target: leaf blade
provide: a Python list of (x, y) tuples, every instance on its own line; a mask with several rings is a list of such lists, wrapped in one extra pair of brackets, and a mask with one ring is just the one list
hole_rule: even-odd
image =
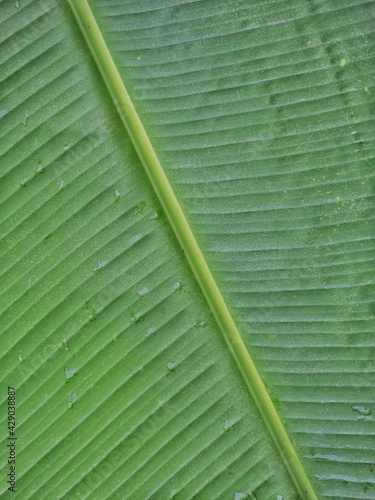
[(69, 0), (70, 4), (94, 58), (98, 66), (120, 116), (139, 156), (162, 207), (186, 256), (195, 277), (203, 293), (221, 331), (228, 347), (274, 441), (287, 468), (302, 498), (316, 498), (313, 488), (287, 434), (279, 416), (247, 350), (225, 302), (218, 288), (167, 178), (135, 109), (103, 38), (94, 16), (86, 0)]
[[(10, 267), (4, 275), (12, 293), (1, 293), (1, 312), (10, 307), (8, 332), (2, 332), (1, 356), (6, 368), (1, 373), (1, 427), (6, 429), (4, 391), (9, 379), (17, 388), (18, 448), (17, 495), (40, 499), (70, 495), (102, 497), (98, 491), (114, 491), (119, 499), (129, 496), (129, 491), (159, 494), (168, 498), (173, 490), (183, 491), (185, 498), (195, 494), (215, 497), (240, 491), (256, 491), (261, 497), (272, 498), (279, 494), (292, 498), (294, 489), (254, 408), (244, 404), (248, 393), (240, 384), (234, 366), (226, 360), (224, 344), (216, 334), (214, 322), (169, 231), (164, 216), (157, 220), (152, 216), (160, 208), (143, 174), (129, 141), (124, 140), (121, 125), (83, 44), (68, 7), (49, 3), (53, 10), (35, 30), (27, 22), (39, 7), (44, 12), (46, 2), (31, 1), (16, 11), (10, 1), (1, 10), (1, 17), (12, 16), (12, 25), (5, 23), (5, 31), (27, 25), (15, 42), (9, 40), (15, 72), (3, 84), (8, 91), (2, 123), (21, 135), (17, 146), (7, 137), (3, 138), (2, 160), (9, 170), (0, 192), (10, 198), (1, 206), (4, 257)], [(159, 468), (165, 453), (170, 455), (167, 475), (161, 469), (146, 485), (140, 472), (147, 470), (150, 476)], [(156, 412), (171, 401), (174, 412), (159, 419)], [(40, 159), (46, 168), (42, 174), (32, 177)], [(224, 430), (227, 420), (238, 419), (228, 433)], [(24, 188), (19, 185), (24, 174), (31, 180)], [(0, 462), (6, 463), (3, 435)], [(198, 471), (211, 470), (211, 481)], [(203, 330), (195, 326), (202, 320), (209, 324)], [(167, 364), (175, 362), (176, 370), (170, 374)], [(27, 124), (23, 125), (25, 107), (29, 112)], [(66, 182), (58, 194), (61, 178)], [(151, 291), (142, 296), (146, 286)], [(187, 447), (183, 454), (174, 453)]]
[[(369, 446), (373, 446), (373, 420), (357, 421), (353, 406), (359, 405), (373, 412), (374, 401), (370, 386), (374, 376), (374, 320), (372, 312), (374, 242), (373, 237), (373, 99), (374, 74), (372, 60), (374, 6), (368, 2), (294, 2), (215, 2), (215, 10), (203, 3), (128, 5), (98, 1), (92, 2), (100, 25), (141, 116), (155, 142), (155, 146), (182, 205), (234, 317), (279, 410), (309, 475), (316, 477), (325, 497), (370, 497), (374, 473)], [(363, 436), (369, 437), (368, 446), (364, 444)]]

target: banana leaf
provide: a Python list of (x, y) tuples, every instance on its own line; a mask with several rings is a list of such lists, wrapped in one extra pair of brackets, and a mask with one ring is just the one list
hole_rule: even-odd
[(1, 158), (0, 201), (1, 344), (0, 427), (1, 495), (24, 499), (260, 499), (375, 499), (375, 434), (374, 181), (375, 3), (367, 0), (75, 0), (1, 0), (0, 5), (0, 154)]

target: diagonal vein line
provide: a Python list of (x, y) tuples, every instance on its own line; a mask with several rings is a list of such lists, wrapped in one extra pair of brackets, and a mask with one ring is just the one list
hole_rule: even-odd
[(296, 487), (302, 498), (308, 500), (317, 499), (315, 492), (290, 440), (260, 376), (246, 348), (234, 321), (213, 277), (177, 199), (160, 163), (126, 89), (94, 17), (87, 0), (69, 0), (70, 5), (89, 48), (94, 58), (122, 121), (158, 198), (181, 246), (197, 281), (206, 299), (226, 342), (227, 346), (233, 357), (271, 435)]

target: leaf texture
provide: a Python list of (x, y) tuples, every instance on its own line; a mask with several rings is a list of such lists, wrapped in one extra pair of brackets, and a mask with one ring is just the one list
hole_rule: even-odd
[[(37, 1), (1, 2), (2, 47), (1, 82), (1, 263), (2, 281), (1, 310), (2, 416), (6, 414), (6, 385), (17, 387), (18, 498), (252, 498), (295, 498), (295, 490), (241, 379), (146, 178), (67, 5)], [(353, 0), (277, 2), (246, 1), (94, 1), (90, 2), (107, 43), (166, 172), (309, 475), (322, 498), (374, 498), (374, 399), (373, 228), (373, 34), (374, 3)], [(3, 432), (1, 463), (6, 463), (6, 438)]]
[(372, 498), (374, 482), (374, 333), (373, 294), (374, 288), (373, 121), (373, 34), (374, 3), (361, 1), (331, 2), (220, 2), (193, 2), (182, 4), (152, 3), (152, 17), (145, 7), (97, 0), (98, 13), (107, 39), (123, 70), (134, 99), (158, 147), (165, 169), (172, 180), (204, 251), (242, 331), (245, 340), (311, 473), (318, 479), (322, 494), (331, 498)]
[[(293, 495), (294, 489), (256, 411), (249, 402), (249, 398), (189, 270), (131, 146), (67, 6), (32, 2), (22, 4), (18, 11), (12, 3), (1, 5), (4, 29), (2, 76), (2, 219), (1, 224), (2, 246), (2, 383), (1, 400), (2, 430), (6, 429), (6, 386), (17, 388), (17, 498), (171, 498), (178, 491), (180, 498), (230, 496), (255, 490), (266, 497)], [(6, 435), (2, 434), (1, 464), (7, 464)], [(2, 493), (8, 485), (2, 480)]]

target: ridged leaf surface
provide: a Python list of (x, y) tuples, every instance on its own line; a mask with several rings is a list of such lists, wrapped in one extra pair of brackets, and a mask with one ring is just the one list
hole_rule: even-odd
[[(5, 494), (8, 451), (6, 446), (7, 385), (17, 389), (17, 498), (214, 499), (295, 499), (299, 495), (235, 364), (148, 179), (68, 5), (57, 1), (0, 2), (1, 92), (0, 268), (1, 276), (1, 492)], [(318, 497), (372, 499), (375, 494), (375, 436), (374, 241), (374, 3), (357, 0), (266, 1), (94, 0), (89, 2), (109, 49), (180, 204)]]

